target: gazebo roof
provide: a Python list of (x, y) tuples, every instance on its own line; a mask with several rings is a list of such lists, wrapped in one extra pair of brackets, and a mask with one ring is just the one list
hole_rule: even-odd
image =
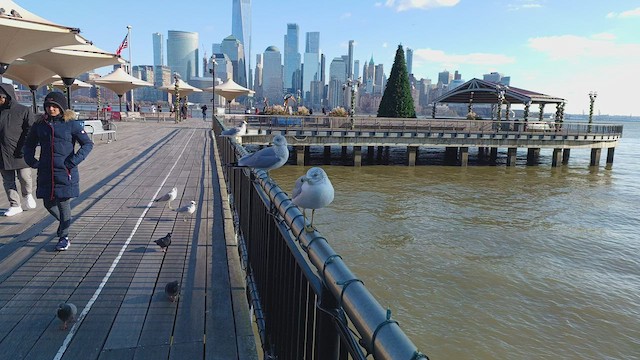
[(561, 98), (548, 95), (532, 91), (499, 84), (474, 78), (435, 99), (434, 103), (468, 103), (471, 101), (474, 103), (486, 103), (490, 104), (497, 103), (499, 89), (505, 90), (505, 102), (524, 104), (530, 103), (535, 104), (543, 104), (552, 103), (559, 104), (567, 101)]

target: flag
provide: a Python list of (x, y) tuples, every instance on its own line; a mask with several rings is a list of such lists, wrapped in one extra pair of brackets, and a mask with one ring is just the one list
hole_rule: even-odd
[(118, 48), (116, 52), (116, 55), (120, 56), (122, 51), (123, 50), (128, 47), (128, 34), (127, 34), (121, 44)]

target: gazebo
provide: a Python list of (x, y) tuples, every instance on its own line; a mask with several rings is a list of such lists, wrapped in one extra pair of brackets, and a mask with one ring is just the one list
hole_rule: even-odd
[(524, 105), (524, 121), (528, 121), (529, 110), (531, 105), (536, 104), (539, 106), (539, 120), (543, 121), (544, 107), (547, 104), (556, 104), (556, 114), (555, 118), (556, 122), (562, 122), (564, 115), (564, 107), (566, 100), (561, 98), (519, 88), (504, 85), (474, 78), (457, 87), (435, 99), (433, 103), (432, 117), (435, 118), (436, 106), (439, 103), (461, 103), (468, 104), (468, 111), (472, 111), (473, 104), (488, 104), (497, 105), (497, 120), (501, 121), (502, 105), (506, 104), (505, 120), (509, 120), (510, 109), (512, 104), (520, 104)]

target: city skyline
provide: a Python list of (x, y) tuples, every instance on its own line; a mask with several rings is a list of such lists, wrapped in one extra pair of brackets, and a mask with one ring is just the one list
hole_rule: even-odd
[[(640, 55), (640, 42), (636, 35), (640, 30), (640, 9), (636, 1), (624, 0), (608, 3), (595, 3), (580, 7), (564, 2), (548, 0), (497, 0), (490, 3), (461, 0), (399, 0), (344, 2), (330, 0), (316, 4), (283, 0), (276, 6), (262, 2), (252, 2), (251, 54), (263, 53), (269, 45), (283, 49), (288, 22), (299, 24), (300, 40), (304, 41), (307, 32), (320, 32), (322, 52), (328, 60), (348, 54), (348, 40), (355, 40), (353, 59), (364, 65), (373, 55), (375, 63), (390, 71), (398, 43), (413, 50), (413, 72), (416, 78), (428, 78), (435, 81), (440, 71), (459, 71), (465, 81), (495, 71), (511, 76), (511, 85), (568, 99), (566, 109), (568, 113), (588, 112), (590, 91), (598, 91), (595, 110), (604, 114), (638, 115), (629, 85), (640, 79), (640, 73), (633, 60)], [(147, 4), (114, 0), (108, 6), (89, 4), (75, 0), (66, 0), (63, 5), (33, 0), (23, 0), (16, 3), (35, 14), (64, 25), (79, 27), (85, 37), (104, 50), (115, 51), (125, 34), (127, 24), (133, 27), (130, 43), (134, 65), (153, 65), (152, 34), (158, 32), (166, 37), (169, 30), (198, 32), (200, 41), (200, 58), (206, 53), (210, 56), (211, 43), (219, 43), (232, 32), (231, 25), (232, 1), (226, 0), (212, 6), (205, 1), (193, 1), (180, 10), (167, 11), (169, 3), (160, 2), (150, 9)]]

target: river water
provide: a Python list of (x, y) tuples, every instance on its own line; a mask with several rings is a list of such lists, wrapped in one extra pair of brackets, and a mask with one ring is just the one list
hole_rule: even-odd
[[(516, 167), (498, 166), (444, 167), (431, 157), (444, 152), (422, 152), (424, 166), (323, 166), (335, 187), (336, 198), (329, 207), (316, 211), (315, 224), (334, 248), (384, 307), (389, 307), (402, 328), (421, 351), (436, 359), (640, 359), (640, 247), (638, 222), (640, 218), (640, 122), (625, 122), (623, 138), (616, 149), (613, 169), (604, 170), (605, 150), (598, 170), (588, 169), (590, 150), (572, 150), (569, 166), (551, 168), (551, 150), (542, 150), (539, 166), (525, 166), (526, 150), (520, 149)], [(285, 190), (290, 191), (297, 177), (310, 167), (286, 166), (270, 173)]]

